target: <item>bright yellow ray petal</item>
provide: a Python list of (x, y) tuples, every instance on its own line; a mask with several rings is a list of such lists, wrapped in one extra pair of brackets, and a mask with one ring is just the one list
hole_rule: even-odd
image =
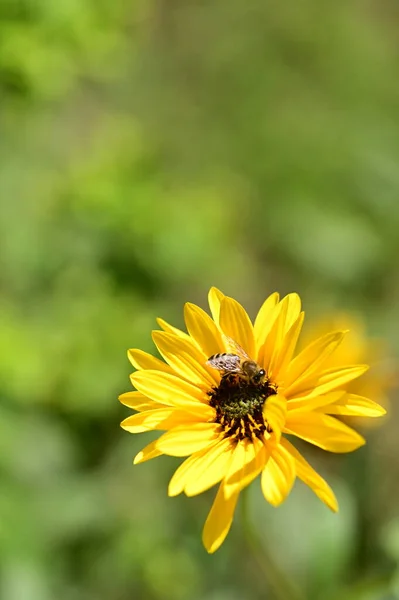
[(256, 345), (258, 349), (263, 345), (268, 334), (278, 313), (274, 310), (279, 301), (279, 295), (276, 291), (267, 298), (261, 307), (256, 317), (254, 324), (254, 333)]
[[(298, 294), (287, 294), (275, 309), (273, 324), (264, 339), (264, 343), (259, 350), (258, 360), (268, 372), (269, 376), (275, 376), (275, 372), (279, 372), (281, 360), (285, 357), (282, 353), (282, 347), (288, 332), (299, 318), (301, 303)], [(296, 340), (292, 339), (291, 344), (295, 349)], [(291, 338), (295, 337), (291, 332)], [(299, 336), (300, 326), (297, 333)], [(288, 350), (290, 345), (287, 341)]]
[(305, 397), (309, 400), (318, 396), (326, 394), (331, 391), (340, 388), (363, 374), (369, 369), (369, 365), (356, 365), (345, 367), (328, 369), (324, 371), (317, 377), (313, 380), (305, 380), (303, 387), (293, 388), (293, 386), (283, 392), (288, 399), (299, 397), (305, 399)]
[(295, 466), (295, 461), (288, 451), (279, 444), (273, 449), (272, 453), (267, 462), (262, 474), (261, 481), (262, 492), (266, 500), (274, 506), (278, 506), (285, 500), (292, 488), (296, 477)]
[(285, 326), (286, 324), (286, 333), (291, 328), (294, 323), (298, 318), (301, 312), (301, 301), (300, 296), (296, 293), (289, 293), (284, 299), (288, 299), (288, 307), (286, 321)]
[(287, 403), (287, 410), (291, 411), (295, 410), (296, 411), (308, 412), (322, 408), (334, 404), (346, 395), (346, 392), (343, 390), (336, 390), (323, 395), (319, 396), (309, 399), (307, 396), (289, 400)]
[(268, 373), (269, 377), (273, 374), (273, 366), (281, 346), (285, 331), (285, 323), (288, 307), (288, 301), (285, 297), (276, 308), (277, 315), (274, 320), (273, 324), (262, 346), (259, 351), (258, 361)]
[(332, 490), (325, 480), (315, 471), (296, 449), (287, 439), (283, 438), (281, 443), (288, 452), (292, 455), (295, 460), (295, 467), (297, 475), (305, 484), (309, 486), (312, 490), (332, 511), (337, 512), (338, 510), (338, 502)]
[(160, 353), (177, 374), (194, 384), (209, 389), (213, 387), (218, 381), (216, 371), (206, 365), (207, 357), (197, 346), (192, 339), (182, 339), (173, 334), (158, 331), (154, 331), (152, 335), (154, 341)]
[(207, 403), (208, 399), (202, 390), (186, 381), (174, 375), (151, 370), (134, 372), (130, 377), (133, 385), (137, 390), (151, 399), (166, 405), (184, 408), (191, 405), (195, 405), (199, 403)]
[(386, 410), (379, 404), (367, 398), (353, 394), (342, 394), (342, 398), (334, 403), (326, 405), (317, 409), (317, 411), (325, 414), (367, 417), (375, 418), (376, 417), (380, 417), (386, 414)]
[(158, 402), (151, 400), (139, 392), (135, 391), (130, 391), (120, 395), (118, 398), (121, 403), (126, 406), (133, 409), (138, 411), (151, 410), (165, 406)]
[(219, 488), (218, 492), (204, 526), (202, 538), (205, 547), (208, 553), (214, 553), (221, 545), (225, 539), (230, 529), (233, 519), (234, 513), (238, 498), (239, 493), (233, 495), (228, 498), (225, 497), (224, 487), (223, 482)]
[(156, 448), (156, 440), (149, 444), (138, 453), (135, 457), (133, 463), (138, 464), (152, 459), (162, 455), (162, 452)]
[(278, 393), (267, 398), (263, 408), (263, 415), (265, 420), (271, 427), (276, 437), (276, 442), (280, 441), (282, 431), (284, 427), (286, 419), (287, 403), (286, 398)]
[(226, 473), (230, 464), (234, 448), (230, 440), (225, 438), (221, 440), (216, 444), (207, 450), (205, 454), (195, 463), (188, 476), (184, 487), (184, 491), (187, 496), (193, 496), (201, 493), (209, 489), (222, 480)]
[(224, 297), (224, 294), (220, 290), (215, 287), (212, 287), (209, 292), (208, 296), (208, 300), (213, 320), (214, 320), (217, 325), (219, 325), (220, 306), (221, 302)]
[(252, 439), (254, 440), (245, 439), (237, 443), (224, 483), (225, 489), (225, 497), (228, 498), (245, 488), (254, 479), (258, 476), (266, 464), (267, 456), (265, 445), (257, 438)]
[(200, 410), (190, 412), (172, 407), (167, 407), (143, 412), (127, 417), (121, 424), (122, 428), (131, 433), (139, 433), (150, 430), (167, 430), (180, 425), (191, 424), (207, 421), (213, 418), (215, 411), (210, 407), (205, 407), (205, 405), (197, 405), (201, 408), (208, 408), (208, 414)]
[(190, 455), (212, 445), (218, 439), (221, 434), (221, 428), (219, 424), (215, 423), (195, 423), (195, 424), (176, 427), (162, 435), (157, 441), (156, 446), (162, 453), (172, 456), (182, 457)]
[(188, 497), (199, 494), (208, 489), (220, 481), (224, 476), (227, 468), (230, 462), (233, 448), (230, 440), (225, 438), (216, 442), (211, 446), (197, 452), (184, 461), (176, 471), (171, 479), (168, 490), (168, 495), (173, 496), (177, 495), (184, 491)]
[(225, 296), (222, 300), (220, 307), (220, 326), (224, 334), (232, 338), (236, 343), (240, 345), (251, 358), (255, 357), (255, 344), (253, 331), (253, 327), (248, 315), (243, 307), (238, 302), (233, 299)]
[(325, 335), (317, 339), (298, 354), (290, 364), (286, 371), (284, 384), (287, 395), (287, 398), (296, 394), (304, 387), (304, 382), (317, 375), (323, 364), (337, 348), (342, 341), (346, 331), (337, 331)]
[(337, 453), (350, 452), (365, 444), (365, 439), (345, 424), (330, 416), (314, 412), (307, 413), (298, 411), (288, 411), (285, 432), (296, 436), (305, 440), (325, 450)]
[(173, 475), (169, 483), (168, 490), (168, 495), (171, 497), (176, 496), (184, 491), (187, 479), (190, 475), (192, 469), (196, 462), (209, 452), (210, 448), (207, 447), (193, 454), (183, 461), (177, 469)]
[(156, 321), (163, 331), (174, 334), (175, 335), (184, 339), (190, 339), (190, 336), (185, 332), (171, 325), (161, 318), (157, 318)]
[(171, 373), (172, 369), (164, 362), (148, 353), (138, 349), (128, 349), (128, 356), (129, 360), (134, 367), (139, 370), (144, 369), (149, 369), (158, 370)]
[(187, 302), (184, 308), (185, 321), (187, 329), (190, 335), (196, 342), (203, 351), (206, 357), (209, 357), (219, 352), (223, 352), (224, 345), (219, 328), (206, 312), (199, 307)]
[(270, 367), (270, 375), (273, 374), (273, 379), (277, 384), (281, 378), (284, 381), (285, 372), (293, 356), (303, 324), (305, 315), (302, 311), (296, 320), (282, 339), (279, 347), (279, 351), (275, 354), (273, 363)]

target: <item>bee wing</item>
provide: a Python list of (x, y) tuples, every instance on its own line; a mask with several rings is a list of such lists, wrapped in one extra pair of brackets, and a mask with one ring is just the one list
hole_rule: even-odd
[(218, 370), (232, 373), (233, 372), (239, 372), (241, 360), (239, 356), (234, 354), (219, 354), (213, 356), (208, 359), (207, 364), (213, 368)]
[(231, 338), (228, 336), (224, 334), (222, 334), (223, 339), (226, 345), (226, 348), (230, 351), (237, 355), (242, 359), (247, 360), (251, 360), (250, 358), (243, 348), (236, 342)]

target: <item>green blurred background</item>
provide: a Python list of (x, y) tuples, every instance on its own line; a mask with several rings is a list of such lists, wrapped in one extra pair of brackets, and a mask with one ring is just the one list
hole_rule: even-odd
[[(238, 513), (227, 541), (215, 555), (207, 556), (199, 537), (214, 491), (196, 498), (166, 498), (167, 483), (179, 460), (163, 458), (133, 468), (131, 458), (152, 436), (130, 436), (118, 424), (130, 412), (117, 402), (117, 395), (130, 389), (127, 347), (152, 348), (150, 333), (157, 315), (181, 326), (183, 302), (192, 300), (205, 308), (207, 290), (212, 284), (243, 302), (252, 314), (272, 290), (300, 292), (309, 320), (338, 311), (357, 312), (372, 336), (386, 340), (388, 355), (398, 353), (399, 253), (399, 4), (393, 0), (304, 0), (298, 3), (262, 0), (2, 0), (0, 7), (0, 274), (1, 290), (0, 333), (0, 598), (6, 600), (257, 600), (274, 597), (242, 537)], [(300, 483), (282, 508), (273, 509), (262, 500), (257, 481), (251, 487), (251, 511), (262, 540), (284, 572), (304, 590), (304, 597), (319, 600), (391, 600), (399, 597), (399, 446), (394, 391), (388, 418), (366, 433), (369, 444), (351, 456), (335, 456), (305, 448), (306, 455), (335, 488), (342, 510), (335, 516)]]

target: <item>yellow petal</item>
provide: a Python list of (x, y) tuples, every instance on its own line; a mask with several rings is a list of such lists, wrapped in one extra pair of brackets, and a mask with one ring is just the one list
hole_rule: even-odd
[(168, 490), (168, 494), (170, 497), (175, 496), (183, 492), (187, 481), (187, 478), (191, 476), (191, 471), (196, 462), (209, 452), (209, 448), (205, 448), (200, 451), (193, 454), (186, 459), (182, 463), (177, 469), (171, 479), (169, 483)]
[(288, 307), (288, 301), (285, 299), (277, 306), (276, 311), (277, 315), (263, 345), (260, 349), (258, 359), (259, 362), (267, 372), (269, 377), (273, 374), (273, 368), (275, 361), (275, 359), (278, 355), (284, 335), (285, 327), (285, 323)]
[[(122, 428), (131, 433), (139, 433), (150, 430), (167, 430), (180, 425), (202, 422), (211, 418), (214, 416), (214, 409), (208, 407), (209, 411), (206, 417), (202, 411), (192, 412), (177, 409), (173, 407), (165, 407), (159, 409), (142, 412), (128, 417), (120, 424)], [(203, 405), (198, 405), (202, 408)]]
[(184, 308), (185, 321), (187, 329), (190, 335), (204, 352), (205, 356), (209, 358), (212, 355), (223, 351), (224, 346), (219, 328), (206, 312), (199, 307), (187, 302)]
[(184, 491), (187, 496), (193, 496), (202, 493), (221, 481), (225, 476), (232, 458), (233, 448), (231, 441), (225, 438), (217, 442), (218, 443), (206, 450), (206, 453), (198, 460), (190, 471), (189, 475), (186, 480)]
[(211, 446), (204, 449), (194, 454), (184, 461), (176, 471), (171, 479), (168, 490), (168, 496), (174, 496), (184, 491), (189, 497), (203, 492), (219, 482), (224, 476), (232, 456), (232, 445), (229, 439), (221, 439)]
[(260, 474), (265, 465), (267, 457), (265, 446), (257, 437), (252, 440), (245, 439), (237, 443), (224, 483), (225, 489), (225, 497), (228, 498), (245, 488), (254, 479)]
[(330, 416), (313, 412), (288, 411), (285, 432), (294, 435), (307, 441), (325, 450), (337, 453), (350, 452), (365, 444), (365, 439), (345, 424)]
[(221, 429), (219, 424), (215, 423), (195, 423), (195, 424), (176, 427), (162, 435), (156, 442), (156, 447), (163, 453), (172, 456), (182, 457), (190, 455), (212, 445), (220, 436)]
[(211, 312), (213, 319), (218, 326), (219, 324), (220, 306), (221, 302), (224, 297), (224, 295), (220, 290), (215, 287), (212, 287), (209, 292), (208, 296), (208, 300)]
[(285, 500), (292, 488), (294, 483), (296, 474), (295, 469), (295, 461), (288, 451), (280, 445), (274, 448), (270, 457), (262, 473), (261, 484), (263, 494), (266, 500), (274, 506), (278, 506)]
[(162, 455), (162, 452), (156, 448), (156, 440), (149, 444), (138, 453), (135, 457), (133, 463), (136, 464), (147, 461)]
[(284, 447), (293, 457), (295, 461), (295, 467), (297, 475), (304, 483), (310, 487), (313, 491), (332, 511), (337, 512), (338, 510), (338, 502), (332, 490), (325, 480), (315, 471), (296, 449), (287, 439), (283, 438), (281, 443)]
[(279, 442), (281, 437), (281, 433), (285, 425), (287, 409), (287, 402), (283, 395), (276, 394), (269, 397), (264, 404), (263, 413), (264, 419), (271, 427), (276, 437), (276, 441)]
[(270, 368), (270, 374), (273, 373), (273, 380), (278, 383), (280, 378), (284, 379), (285, 372), (292, 359), (303, 324), (304, 320), (304, 312), (301, 312), (296, 320), (284, 336), (280, 343), (279, 350), (274, 357), (273, 365)]
[(255, 344), (253, 331), (253, 327), (248, 315), (243, 307), (238, 302), (233, 299), (225, 296), (222, 300), (220, 307), (220, 326), (225, 335), (229, 336), (231, 338), (244, 349), (244, 350), (251, 358), (255, 358)]
[(309, 400), (318, 396), (326, 394), (331, 391), (342, 387), (351, 381), (359, 377), (369, 369), (369, 365), (356, 365), (352, 366), (331, 369), (323, 371), (320, 375), (313, 380), (308, 380), (304, 383), (303, 388), (292, 391), (292, 386), (283, 393), (286, 395), (287, 399), (299, 397)]
[(263, 304), (260, 309), (255, 320), (254, 327), (254, 333), (256, 345), (258, 349), (263, 345), (277, 315), (275, 308), (279, 301), (279, 295), (276, 291), (268, 297)]
[(214, 553), (221, 545), (225, 539), (230, 529), (233, 519), (234, 513), (238, 498), (239, 493), (233, 495), (228, 498), (225, 497), (224, 487), (223, 482), (219, 488), (218, 492), (204, 526), (202, 538), (205, 547), (208, 553)]
[(298, 318), (301, 312), (301, 299), (297, 293), (290, 293), (283, 299), (288, 301), (288, 307), (286, 321), (285, 326), (286, 324), (286, 331), (287, 333), (294, 323)]
[(307, 396), (303, 397), (297, 398), (292, 399), (287, 402), (287, 409), (290, 411), (296, 410), (294, 411), (309, 412), (315, 410), (319, 411), (319, 409), (323, 408), (336, 403), (347, 394), (344, 390), (336, 390), (326, 394), (309, 399)]
[(353, 394), (343, 394), (339, 401), (318, 408), (318, 412), (321, 412), (325, 414), (370, 417), (379, 417), (385, 415), (386, 411), (382, 406), (367, 398)]
[(177, 337), (176, 335), (164, 332), (154, 331), (152, 335), (154, 341), (160, 353), (177, 374), (186, 379), (190, 382), (208, 389), (212, 388), (218, 381), (215, 370), (206, 365), (207, 357), (196, 345), (192, 339), (187, 340)]
[(128, 349), (128, 356), (129, 360), (134, 367), (139, 370), (144, 369), (151, 369), (163, 371), (168, 372), (172, 372), (172, 369), (164, 362), (148, 353), (138, 349)]
[(191, 405), (196, 405), (200, 403), (207, 403), (208, 399), (202, 390), (186, 381), (174, 375), (157, 371), (146, 370), (136, 372), (130, 376), (133, 385), (140, 392), (151, 399), (166, 405), (180, 407), (184, 408)]
[[(281, 361), (284, 357), (282, 347), (287, 334), (299, 317), (301, 304), (298, 294), (288, 294), (279, 304), (275, 310), (275, 315), (273, 324), (264, 340), (263, 346), (259, 350), (258, 359), (263, 366), (267, 371), (269, 376), (273, 375), (275, 379), (275, 373), (279, 371)], [(295, 349), (296, 339), (291, 341), (291, 344)], [(290, 337), (294, 337), (292, 333)], [(298, 333), (299, 336), (300, 327)]]
[(185, 332), (171, 325), (161, 318), (157, 318), (156, 321), (163, 331), (174, 334), (175, 335), (184, 339), (190, 339), (190, 336)]
[(318, 374), (323, 364), (337, 348), (342, 341), (346, 331), (337, 331), (325, 335), (319, 338), (305, 348), (290, 364), (285, 374), (285, 391), (287, 398), (295, 395), (299, 395), (300, 390), (306, 387), (306, 382), (311, 378)]
[(163, 405), (161, 403), (151, 400), (139, 392), (135, 391), (132, 391), (121, 394), (118, 398), (123, 405), (138, 411), (151, 410), (158, 408), (162, 408)]

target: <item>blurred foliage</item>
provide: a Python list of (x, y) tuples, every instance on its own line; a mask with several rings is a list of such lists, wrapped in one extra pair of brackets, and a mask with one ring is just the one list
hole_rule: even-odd
[[(225, 600), (265, 598), (266, 585), (243, 541), (238, 519), (227, 542), (215, 556), (206, 556), (199, 538), (212, 496), (167, 499), (165, 487), (177, 461), (164, 458), (133, 469), (130, 458), (147, 442), (146, 436), (128, 436), (117, 427), (126, 412), (115, 398), (129, 388), (126, 349), (132, 345), (151, 350), (150, 331), (158, 315), (182, 325), (181, 304), (188, 299), (204, 306), (207, 287), (215, 284), (244, 302), (252, 312), (270, 291), (297, 291), (303, 296), (308, 318), (337, 310), (351, 310), (363, 315), (372, 336), (386, 338), (397, 355), (399, 284), (398, 272), (399, 180), (398, 6), (391, 0), (364, 3), (305, 0), (299, 5), (255, 0), (182, 1), (4, 0), (0, 5), (0, 304), (0, 369), (2, 401), (0, 411), (0, 596), (6, 600), (125, 600), (136, 597), (152, 600)], [(284, 572), (297, 579), (310, 599), (387, 600), (399, 597), (398, 469), (397, 412), (393, 401), (389, 419), (369, 436), (369, 445), (353, 456), (330, 456), (304, 449), (337, 490), (342, 512), (334, 517), (300, 484), (280, 510), (266, 506), (254, 484), (251, 497), (253, 517)]]

